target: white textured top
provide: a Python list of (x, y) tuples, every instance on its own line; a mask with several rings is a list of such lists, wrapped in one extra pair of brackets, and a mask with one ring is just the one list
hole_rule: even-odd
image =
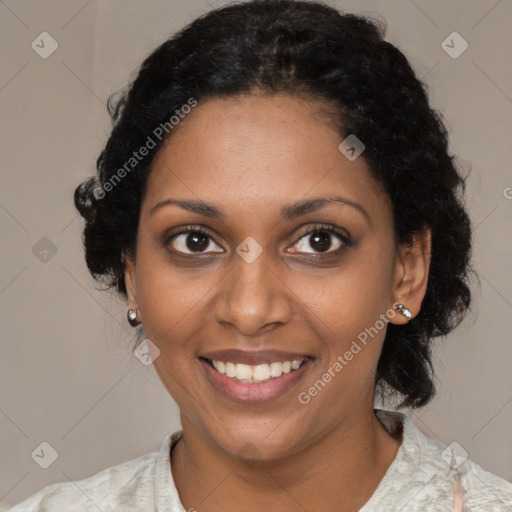
[[(440, 442), (428, 438), (421, 433), (408, 416), (402, 413), (378, 409), (376, 413), (388, 431), (403, 428), (402, 442), (392, 463), (369, 501), (361, 508), (359, 512), (411, 512), (416, 511), (441, 512), (512, 512), (512, 483), (483, 469), (477, 464), (454, 453), (450, 448)], [(170, 458), (171, 449), (182, 434), (181, 430), (166, 436), (159, 452), (150, 453), (104, 470), (89, 478), (74, 482), (68, 482), (49, 485), (14, 507), (8, 512), (99, 512), (146, 512), (150, 511), (167, 512), (186, 512), (180, 501), (171, 471)]]

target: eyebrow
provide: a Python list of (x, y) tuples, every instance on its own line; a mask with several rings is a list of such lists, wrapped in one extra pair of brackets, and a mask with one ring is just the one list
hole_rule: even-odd
[[(365, 217), (366, 221), (371, 225), (371, 219), (368, 213), (359, 203), (340, 196), (335, 196), (331, 197), (319, 197), (311, 199), (307, 199), (283, 205), (281, 211), (280, 218), (284, 220), (291, 221), (297, 218), (316, 211), (331, 203), (336, 202), (344, 204), (353, 208)], [(151, 209), (149, 215), (152, 216), (159, 210), (170, 205), (176, 205), (191, 212), (199, 214), (211, 218), (226, 221), (227, 216), (223, 210), (213, 205), (205, 203), (199, 200), (181, 200), (169, 198), (155, 204)]]

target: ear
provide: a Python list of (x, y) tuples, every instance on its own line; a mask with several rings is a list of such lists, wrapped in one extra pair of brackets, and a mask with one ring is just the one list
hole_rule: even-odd
[[(394, 301), (405, 305), (411, 312), (413, 318), (419, 313), (423, 299), (425, 295), (427, 286), (431, 259), (431, 232), (430, 228), (424, 228), (423, 230), (415, 233), (411, 244), (400, 244), (393, 279), (393, 295)], [(409, 320), (399, 312), (389, 322), (396, 324), (405, 324)]]
[(128, 301), (128, 307), (131, 309), (138, 308), (137, 291), (136, 282), (136, 273), (135, 264), (131, 257), (125, 253), (123, 255), (124, 267), (125, 265), (124, 273), (125, 283), (127, 291)]

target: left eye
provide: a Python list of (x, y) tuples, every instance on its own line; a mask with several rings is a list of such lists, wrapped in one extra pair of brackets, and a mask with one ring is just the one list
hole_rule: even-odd
[[(310, 252), (303, 249), (308, 247), (308, 245), (313, 248), (313, 253), (317, 252), (321, 253), (330, 252), (334, 252), (343, 245), (349, 245), (349, 239), (344, 233), (331, 226), (325, 227), (316, 227), (304, 234), (301, 238), (290, 250), (292, 252)], [(338, 243), (332, 249), (332, 238), (333, 234), (338, 239)]]

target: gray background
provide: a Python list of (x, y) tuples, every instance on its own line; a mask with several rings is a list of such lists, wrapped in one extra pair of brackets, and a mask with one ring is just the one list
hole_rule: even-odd
[[(79, 182), (95, 172), (95, 161), (107, 138), (111, 122), (104, 106), (109, 95), (124, 86), (146, 55), (175, 31), (208, 9), (227, 3), (201, 0), (108, 0), (102, 1), (0, 0), (0, 27), (1, 41), (0, 94), (2, 174), (0, 200), (1, 247), (0, 298), (2, 332), (0, 366), (0, 506), (8, 507), (52, 482), (83, 479), (107, 467), (159, 448), (164, 435), (179, 428), (178, 410), (151, 367), (146, 367), (131, 354), (135, 334), (125, 320), (126, 305), (112, 294), (97, 291), (85, 267), (81, 243), (81, 220), (74, 208), (71, 195)], [(506, 0), (447, 2), (439, 0), (327, 2), (347, 11), (384, 17), (388, 24), (387, 39), (399, 46), (428, 85), (432, 104), (443, 113), (451, 136), (451, 150), (459, 155), (465, 172), (472, 168), (468, 188), (468, 205), (475, 227), (474, 263), (482, 284), (474, 283), (475, 312), (435, 350), (439, 394), (430, 406), (413, 414), (413, 421), (425, 434), (449, 444), (455, 441), (468, 452), (470, 458), (492, 472), (512, 481), (512, 342), (512, 274), (510, 270), (512, 204), (511, 141), (512, 87), (510, 70), (512, 1)], [(30, 455), (44, 440), (57, 450), (58, 457), (48, 469), (41, 469)], [(49, 32), (59, 45), (51, 56), (43, 60), (30, 45), (44, 31)], [(456, 60), (442, 49), (442, 42), (456, 30), (470, 45)]]

